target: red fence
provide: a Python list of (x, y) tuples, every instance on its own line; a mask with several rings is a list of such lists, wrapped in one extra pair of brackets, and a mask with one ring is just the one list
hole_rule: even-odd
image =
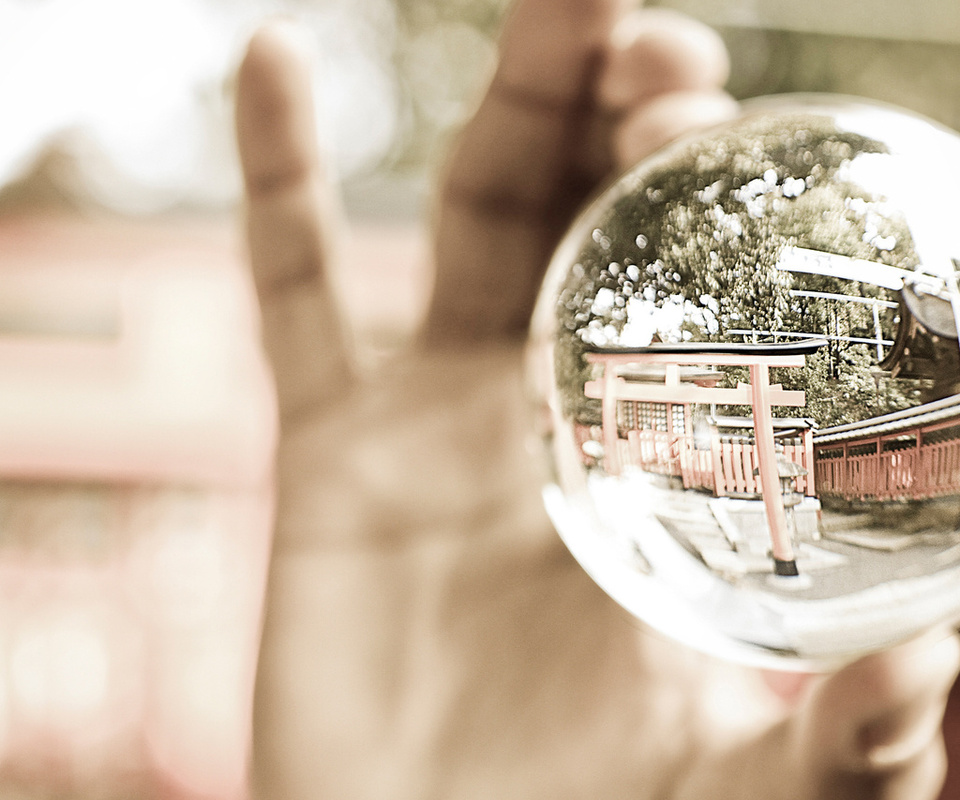
[[(695, 436), (648, 430), (629, 430), (626, 442), (620, 441), (621, 447), (620, 460), (622, 464), (637, 466), (645, 471), (682, 478), (684, 488), (700, 488), (709, 490), (717, 496), (740, 495), (753, 496), (761, 494), (760, 478), (755, 472), (759, 463), (757, 446), (750, 437), (720, 437), (714, 434), (709, 441), (709, 447), (698, 447)], [(787, 443), (783, 449), (783, 457), (797, 464), (812, 473), (807, 450), (802, 443)], [(796, 479), (796, 491), (812, 495), (813, 482), (802, 475)]]
[(893, 451), (883, 451), (881, 441), (877, 446), (877, 452), (852, 455), (848, 450), (825, 447), (818, 452), (816, 460), (816, 479), (819, 491), (823, 494), (839, 496), (849, 500), (860, 499), (923, 499), (954, 494), (960, 490), (960, 440), (935, 442)]
[(645, 471), (682, 478), (684, 488), (713, 488), (713, 473), (710, 450), (697, 449), (693, 436), (659, 431), (634, 429), (627, 432), (626, 446), (621, 453), (621, 464), (637, 466)]

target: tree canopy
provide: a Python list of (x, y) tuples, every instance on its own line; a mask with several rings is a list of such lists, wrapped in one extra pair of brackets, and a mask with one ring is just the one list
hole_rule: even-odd
[[(831, 341), (801, 369), (782, 370), (777, 378), (786, 385), (808, 391), (807, 413), (823, 425), (851, 421), (914, 403), (911, 387), (888, 380), (882, 398), (874, 378), (879, 361), (876, 339), (891, 340), (896, 334), (898, 293), (873, 282), (784, 269), (781, 260), (787, 248), (801, 248), (903, 269), (916, 268), (918, 259), (906, 220), (885, 198), (854, 180), (850, 166), (859, 156), (887, 154), (883, 142), (839, 129), (831, 116), (804, 113), (751, 116), (714, 135), (688, 140), (624, 176), (586, 218), (588, 233), (557, 294), (556, 372), (566, 411), (585, 422), (596, 418), (597, 410), (583, 396), (583, 384), (590, 374), (582, 354), (590, 348), (645, 346), (656, 341), (797, 341), (790, 334), (824, 335)], [(844, 302), (823, 295), (850, 296), (867, 301)]]

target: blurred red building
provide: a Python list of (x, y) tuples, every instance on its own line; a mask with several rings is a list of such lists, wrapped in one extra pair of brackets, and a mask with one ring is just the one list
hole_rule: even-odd
[(252, 685), (269, 542), (272, 399), (257, 342), (253, 297), (229, 230), (191, 225), (150, 226), (23, 218), (0, 223), (0, 784), (24, 797), (145, 798), (236, 800), (245, 796)]

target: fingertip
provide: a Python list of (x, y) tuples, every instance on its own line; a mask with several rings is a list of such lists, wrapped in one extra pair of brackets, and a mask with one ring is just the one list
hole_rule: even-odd
[(287, 105), (296, 101), (296, 95), (309, 90), (309, 73), (311, 64), (315, 58), (315, 46), (308, 31), (294, 21), (286, 18), (274, 18), (264, 23), (253, 32), (249, 39), (238, 70), (238, 113), (242, 115), (244, 111), (259, 115), (264, 113), (265, 108)]
[(498, 76), (502, 83), (556, 103), (577, 102), (587, 83), (595, 78), (594, 70), (598, 59), (605, 49), (620, 7), (620, 0), (520, 0), (511, 4), (500, 33)]
[(626, 110), (640, 102), (662, 93), (671, 91), (715, 89), (724, 86), (729, 76), (730, 62), (726, 47), (720, 35), (713, 29), (689, 17), (668, 9), (642, 9), (625, 15), (618, 23), (612, 34), (607, 58), (598, 83), (598, 95), (601, 103), (614, 110)]
[(274, 17), (261, 24), (251, 35), (247, 44), (242, 68), (253, 70), (268, 70), (272, 72), (279, 66), (293, 59), (299, 61), (311, 61), (316, 55), (315, 43), (307, 28), (290, 18), (284, 17)]
[(615, 161), (621, 169), (629, 167), (681, 135), (717, 124), (733, 118), (739, 111), (739, 106), (733, 98), (719, 90), (701, 91), (679, 91), (663, 95), (642, 106), (622, 121), (613, 136), (613, 148)]
[(320, 170), (319, 141), (313, 101), (312, 66), (316, 59), (314, 43), (310, 31), (291, 19), (275, 18), (261, 25), (252, 35), (238, 70), (235, 124), (239, 154), (248, 192), (253, 193), (274, 187), (278, 181), (290, 181)]

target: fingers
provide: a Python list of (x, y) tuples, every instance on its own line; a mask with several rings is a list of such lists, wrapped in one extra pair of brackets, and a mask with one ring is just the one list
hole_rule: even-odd
[(618, 124), (611, 138), (614, 162), (622, 169), (626, 169), (681, 135), (716, 124), (732, 118), (737, 114), (738, 105), (731, 97), (720, 91), (706, 89), (702, 90), (676, 91), (658, 96), (646, 102), (630, 113)]
[(351, 380), (343, 333), (324, 272), (331, 261), (336, 227), (340, 222), (339, 211), (322, 164), (316, 134), (309, 76), (309, 60), (300, 32), (288, 23), (272, 23), (254, 34), (238, 73), (236, 120), (238, 144), (247, 196), (247, 228), (250, 257), (261, 306), (264, 345), (274, 371), (282, 420), (288, 420), (316, 409)]
[(519, 335), (525, 330), (542, 267), (561, 229), (594, 182), (572, 170), (584, 139), (583, 131), (591, 111), (592, 87), (618, 4), (616, 0), (520, 0), (510, 12), (501, 35), (499, 67), (474, 118), (462, 131), (441, 192), (437, 228), (435, 289), (426, 329), (427, 340), (480, 339)]
[(960, 664), (958, 637), (938, 632), (892, 650), (867, 657), (830, 676), (786, 686), (788, 696), (797, 688), (804, 694), (794, 712), (759, 735), (742, 741), (713, 742), (701, 742), (700, 758), (682, 775), (671, 800), (728, 799), (761, 797), (771, 800), (935, 800), (945, 773), (945, 757), (940, 728), (947, 698)]
[(688, 90), (713, 90), (724, 85), (729, 75), (730, 64), (728, 54), (721, 38), (714, 30), (690, 18), (666, 9), (649, 9), (625, 15), (618, 23), (611, 38), (610, 52), (599, 80), (597, 91), (601, 104), (613, 109), (632, 109), (643, 101), (680, 88)]
[(882, 783), (903, 787), (903, 793), (892, 797), (913, 798), (934, 797), (942, 777), (944, 764), (939, 735), (947, 696), (957, 675), (960, 652), (957, 637), (937, 632), (891, 651), (867, 657), (836, 674), (815, 689), (803, 714), (798, 718), (797, 731), (805, 753), (808, 773), (820, 776), (823, 790), (833, 792), (827, 796), (859, 796), (839, 792)]
[(669, 9), (650, 9), (625, 15), (614, 30), (609, 54), (599, 79), (597, 91), (601, 103), (615, 114), (610, 146), (614, 163), (619, 170), (627, 168), (682, 134), (729, 119), (737, 113), (737, 103), (721, 90), (729, 75), (729, 57), (721, 38), (713, 29)]
[(583, 125), (592, 102), (592, 88), (605, 47), (616, 3), (611, 0), (526, 0), (517, 4), (509, 16), (501, 38), (499, 66), (485, 97), (472, 122), (462, 131), (446, 188), (455, 196), (492, 207), (501, 202), (510, 207), (504, 211), (538, 215), (555, 197), (559, 171), (575, 157), (577, 127)]
[(500, 59), (496, 79), (502, 86), (525, 95), (534, 96), (553, 106), (566, 106), (579, 100), (595, 76), (608, 44), (609, 34), (621, 10), (621, 0), (522, 0), (513, 6), (500, 36)]
[(427, 325), (428, 340), (500, 338), (523, 335), (548, 257), (577, 209), (614, 167), (633, 162), (692, 124), (705, 124), (730, 114), (734, 104), (716, 91), (728, 71), (726, 56), (716, 35), (684, 17), (659, 11), (640, 11), (615, 28), (621, 4), (612, 0), (521, 0), (508, 18), (501, 42), (501, 63), (475, 118), (464, 130), (450, 163), (438, 220), (435, 294)]

